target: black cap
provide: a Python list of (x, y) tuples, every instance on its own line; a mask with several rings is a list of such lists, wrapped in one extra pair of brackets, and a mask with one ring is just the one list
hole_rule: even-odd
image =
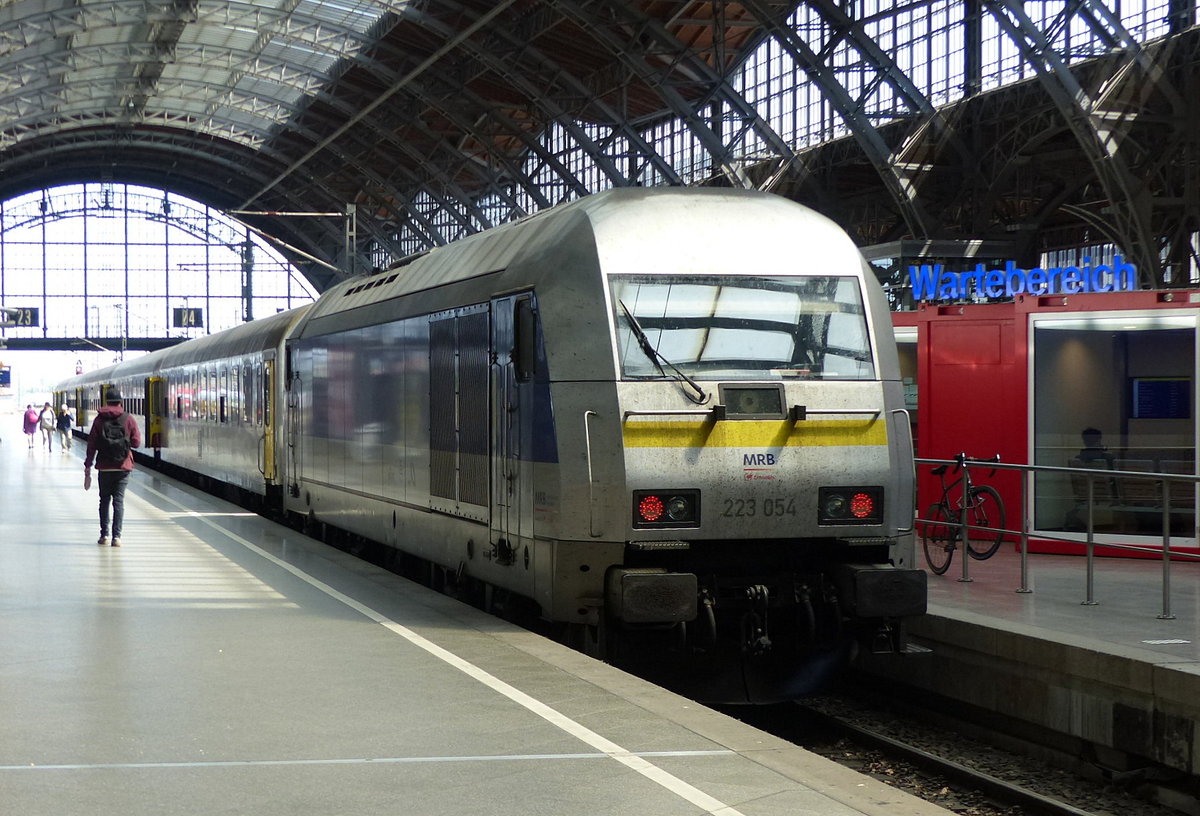
[(111, 388), (107, 390), (106, 403), (116, 403), (121, 402), (123, 398), (118, 389), (114, 388)]

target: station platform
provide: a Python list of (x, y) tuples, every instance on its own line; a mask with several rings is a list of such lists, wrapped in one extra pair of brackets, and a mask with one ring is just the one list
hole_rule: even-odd
[(1200, 775), (1200, 565), (1194, 561), (1172, 561), (1169, 601), (1163, 597), (1163, 561), (1117, 557), (1095, 558), (1091, 602), (1087, 590), (1087, 559), (1082, 556), (1036, 554), (1028, 556), (1026, 578), (1022, 583), (1020, 552), (1007, 543), (990, 560), (969, 562), (969, 582), (963, 582), (958, 552), (945, 576), (929, 575), (929, 612), (909, 628), (914, 643), (931, 649), (928, 654), (881, 660), (868, 656), (861, 662), (866, 670), (974, 708), (986, 716), (1001, 715), (1015, 736), (1047, 745), (1115, 777), (1156, 769), (1156, 773)]
[(447, 598), (141, 467), (130, 480), (121, 548), (98, 547), (97, 493), (82, 490), (82, 443), (69, 452), (29, 450), (13, 416), (0, 435), (0, 490), (5, 508), (0, 535), (0, 812), (36, 816), (383, 814), (524, 816), (578, 814), (813, 816), (931, 816), (947, 812), (681, 697)]

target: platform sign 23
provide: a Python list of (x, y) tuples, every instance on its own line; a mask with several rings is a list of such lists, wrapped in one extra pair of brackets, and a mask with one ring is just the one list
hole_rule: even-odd
[(0, 307), (0, 328), (30, 328), (40, 326), (40, 308), (18, 307)]

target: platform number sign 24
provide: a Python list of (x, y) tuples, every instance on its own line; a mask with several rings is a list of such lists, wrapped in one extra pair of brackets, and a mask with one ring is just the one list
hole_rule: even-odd
[(178, 328), (202, 328), (204, 324), (203, 321), (203, 308), (173, 308), (173, 327)]

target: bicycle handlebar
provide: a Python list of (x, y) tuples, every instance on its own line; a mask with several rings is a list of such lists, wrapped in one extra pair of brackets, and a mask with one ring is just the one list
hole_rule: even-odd
[[(970, 463), (997, 463), (1001, 461), (1001, 457), (999, 453), (988, 459), (971, 458), (964, 452), (960, 452), (954, 457), (955, 461), (955, 472), (959, 471), (966, 465)], [(997, 469), (993, 468), (989, 474), (989, 478), (995, 475)]]

